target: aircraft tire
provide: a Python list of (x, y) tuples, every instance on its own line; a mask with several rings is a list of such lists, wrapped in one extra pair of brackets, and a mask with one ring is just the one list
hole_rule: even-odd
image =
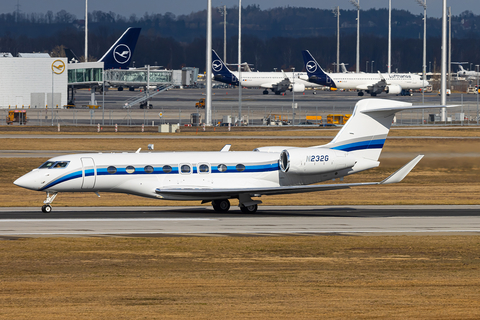
[(359, 91), (358, 94), (358, 96), (363, 96), (364, 95), (363, 91)]
[(213, 207), (216, 212), (220, 212), (223, 213), (228, 212), (228, 211), (230, 207), (230, 201), (229, 203), (228, 199), (223, 199), (221, 200), (213, 200), (212, 203)]
[(42, 212), (45, 213), (50, 213), (52, 211), (52, 207), (49, 205), (43, 205), (42, 208)]
[(265, 95), (267, 95), (269, 93), (268, 90), (264, 90), (263, 93)]
[(256, 213), (257, 209), (258, 209), (258, 205), (257, 204), (253, 204), (255, 205), (245, 206), (241, 205), (240, 208), (241, 212), (247, 214), (251, 214)]

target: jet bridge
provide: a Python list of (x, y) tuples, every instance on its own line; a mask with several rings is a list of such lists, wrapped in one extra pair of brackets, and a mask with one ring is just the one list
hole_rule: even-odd
[(103, 70), (103, 62), (94, 62), (92, 63), (82, 63), (68, 64), (69, 105), (73, 105), (74, 97), (74, 89), (81, 88), (91, 88), (92, 95), (90, 105), (96, 105), (95, 96), (95, 87), (101, 87), (103, 84), (120, 88), (127, 87), (143, 87), (148, 88), (152, 86), (156, 87), (155, 91), (150, 94), (147, 89), (141, 97), (135, 97), (135, 101), (127, 101), (126, 106), (128, 108), (135, 104), (144, 102), (153, 96), (172, 87), (172, 70), (160, 70), (147, 66), (146, 68), (134, 69), (115, 69)]

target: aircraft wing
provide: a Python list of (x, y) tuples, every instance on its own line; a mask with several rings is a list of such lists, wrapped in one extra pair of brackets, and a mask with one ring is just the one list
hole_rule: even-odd
[(260, 85), (261, 88), (270, 89), (277, 85), (278, 82), (273, 83), (273, 82), (271, 83), (264, 83)]
[(250, 188), (224, 188), (220, 189), (210, 188), (198, 188), (194, 187), (174, 188), (157, 188), (155, 191), (158, 195), (183, 196), (206, 199), (213, 198), (219, 198), (223, 197), (228, 198), (232, 197), (233, 198), (237, 197), (241, 194), (247, 194), (251, 196), (274, 195), (300, 193), (323, 191), (332, 190), (347, 189), (353, 187), (397, 183), (403, 180), (405, 177), (416, 165), (423, 157), (423, 155), (419, 155), (386, 179), (380, 182), (353, 183), (339, 184), (326, 184), (310, 185), (290, 186)]
[(387, 85), (387, 82), (383, 76), (379, 71), (378, 73), (380, 77), (380, 80), (376, 82), (373, 82), (369, 84), (362, 84), (357, 86), (356, 89), (359, 90), (381, 91), (383, 91)]

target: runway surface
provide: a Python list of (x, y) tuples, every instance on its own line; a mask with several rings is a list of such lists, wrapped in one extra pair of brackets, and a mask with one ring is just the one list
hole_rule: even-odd
[(376, 234), (480, 234), (480, 206), (476, 206), (350, 206), (334, 207), (318, 206), (284, 207), (261, 206), (256, 214), (243, 214), (236, 208), (232, 208), (229, 213), (223, 214), (216, 213), (209, 207), (74, 207), (70, 208), (54, 207), (54, 211), (49, 214), (42, 213), (39, 208), (0, 208), (0, 238), (18, 237), (107, 236), (154, 236), (189, 235), (229, 235), (233, 236), (260, 235), (292, 235), (351, 234), (355, 235)]

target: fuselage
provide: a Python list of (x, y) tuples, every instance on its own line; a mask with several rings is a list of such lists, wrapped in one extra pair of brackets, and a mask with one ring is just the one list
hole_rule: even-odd
[(53, 193), (60, 192), (111, 192), (124, 193), (153, 198), (187, 200), (189, 196), (172, 198), (159, 193), (158, 189), (194, 188), (221, 189), (264, 188), (310, 184), (323, 181), (353, 173), (352, 167), (354, 162), (350, 160), (350, 166), (345, 166), (346, 156), (342, 151), (319, 148), (312, 148), (304, 155), (292, 160), (292, 168), (290, 172), (284, 172), (280, 169), (279, 160), (282, 149), (294, 150), (298, 148), (275, 147), (269, 152), (256, 151), (226, 152), (166, 152), (144, 153), (94, 153), (59, 156), (49, 160), (42, 165), (16, 180), (14, 184), (33, 190)]
[[(391, 73), (393, 74), (384, 73), (386, 74), (364, 73), (331, 73), (326, 75), (328, 75), (333, 83), (332, 82), (333, 87), (340, 89), (354, 89), (352, 90), (364, 89), (364, 85), (373, 85), (385, 79), (387, 85), (398, 85), (403, 89), (407, 90), (412, 89), (418, 89), (423, 88), (429, 85), (428, 81), (423, 81), (420, 76), (413, 74), (399, 74)], [(327, 86), (329, 81), (327, 76)]]
[[(307, 73), (303, 72), (296, 72), (292, 74), (292, 72), (285, 72), (285, 74), (281, 72), (241, 72), (241, 82), (243, 87), (251, 88), (255, 88), (259, 87), (264, 88), (270, 88), (274, 85), (284, 80), (285, 80), (285, 75), (291, 83), (302, 84), (307, 88), (314, 88), (320, 86), (308, 81), (308, 77)], [(238, 80), (239, 76), (239, 72), (231, 72)]]

